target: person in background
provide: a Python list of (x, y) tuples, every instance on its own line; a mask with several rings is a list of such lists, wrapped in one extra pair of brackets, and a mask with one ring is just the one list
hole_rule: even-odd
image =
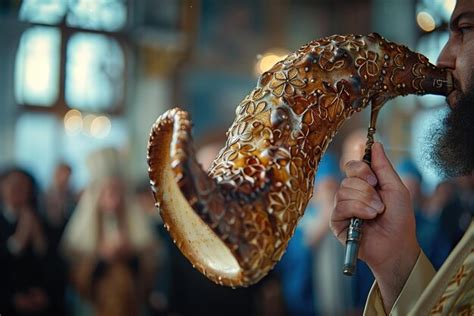
[(441, 229), (448, 240), (451, 248), (454, 248), (468, 228), (471, 221), (474, 215), (474, 175), (463, 176), (458, 177), (449, 181), (450, 187), (454, 191), (451, 197), (442, 203), (440, 202), (442, 208), (440, 216), (440, 220)]
[(92, 153), (87, 160), (91, 176), (91, 180), (80, 199), (78, 205), (66, 227), (61, 246), (70, 263), (72, 285), (83, 299), (91, 304), (93, 314), (99, 316), (139, 315), (151, 289), (153, 279), (155, 260), (155, 240), (153, 232), (144, 215), (130, 197), (126, 183), (118, 150), (107, 148)]
[(45, 272), (45, 260), (48, 249), (48, 243), (41, 223), (37, 215), (38, 211), (38, 191), (35, 180), (31, 174), (20, 168), (14, 167), (4, 171), (0, 176), (0, 292), (0, 314), (5, 315), (48, 315), (53, 311), (53, 299), (48, 286), (48, 276)]
[(55, 168), (51, 183), (45, 194), (45, 203), (44, 218), (47, 225), (48, 234), (48, 238), (54, 245), (56, 249), (65, 226), (71, 215), (77, 203), (77, 197), (70, 185), (70, 181), (72, 170), (68, 164), (64, 163), (59, 163)]
[(330, 233), (329, 226), (330, 213), (334, 203), (334, 195), (340, 181), (340, 174), (337, 160), (331, 152), (326, 152), (319, 164), (316, 174), (314, 194), (310, 201), (301, 224), (304, 234), (304, 240), (307, 246), (311, 248), (312, 252), (312, 262), (311, 267), (313, 297), (316, 315), (343, 315), (348, 313), (352, 306), (351, 280), (344, 277), (335, 263), (343, 259), (343, 249), (338, 243), (337, 239)]
[(308, 203), (305, 213), (296, 228), (294, 234), (289, 242), (285, 253), (280, 261), (276, 264), (275, 269), (281, 281), (281, 289), (286, 309), (288, 315), (303, 316), (310, 316), (315, 315), (315, 306), (313, 290), (314, 281), (312, 268), (313, 264), (312, 250), (305, 239), (305, 226), (307, 226), (307, 221), (312, 219), (314, 211), (311, 203)]
[(436, 202), (441, 202), (449, 198), (449, 190), (446, 184), (438, 185), (432, 197), (424, 197), (422, 190), (422, 175), (413, 161), (405, 156), (397, 165), (396, 169), (403, 183), (408, 190), (411, 198), (415, 214), (416, 226), (416, 234), (421, 248), (437, 270), (448, 256), (451, 249), (449, 242), (441, 230), (440, 215), (442, 209), (434, 207)]
[(397, 165), (396, 169), (404, 185), (405, 185), (409, 192), (415, 211), (421, 211), (425, 203), (425, 197), (422, 191), (422, 182), (423, 180), (422, 175), (418, 168), (412, 160), (407, 157), (403, 157)]
[(168, 247), (164, 244), (163, 240), (167, 239), (169, 244), (173, 243), (169, 239), (169, 235), (164, 227), (163, 222), (155, 205), (155, 202), (149, 181), (150, 180), (146, 180), (137, 185), (135, 189), (135, 197), (151, 228), (155, 233), (158, 243), (158, 247), (155, 248), (156, 271), (154, 283), (147, 302), (151, 315), (167, 315), (168, 311), (170, 280), (170, 273), (171, 269), (170, 264)]
[(67, 263), (60, 254), (59, 244), (66, 224), (70, 217), (77, 203), (77, 197), (70, 185), (70, 181), (72, 170), (68, 164), (64, 163), (59, 163), (56, 167), (52, 176), (50, 185), (45, 193), (44, 200), (44, 207), (41, 214), (43, 218), (45, 233), (48, 240), (49, 248), (47, 260), (47, 268), (52, 279), (50, 283), (54, 284), (53, 289), (56, 297), (60, 298), (62, 311), (67, 307), (65, 294), (67, 287)]

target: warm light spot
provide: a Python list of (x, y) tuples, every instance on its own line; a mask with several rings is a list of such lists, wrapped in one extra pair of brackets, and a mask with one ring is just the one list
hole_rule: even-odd
[(288, 55), (288, 51), (281, 49), (273, 49), (260, 56), (259, 54), (258, 59), (258, 60), (255, 66), (255, 72), (258, 76), (272, 68), (274, 64), (283, 59)]
[(92, 136), (99, 138), (104, 138), (108, 136), (110, 132), (111, 128), (111, 123), (109, 118), (105, 116), (97, 116), (92, 122), (90, 128), (90, 132)]
[(78, 110), (74, 109), (69, 110), (67, 113), (66, 113), (64, 117), (64, 121), (65, 121), (72, 117), (82, 117), (82, 113)]
[(83, 122), (82, 115), (80, 111), (73, 109), (69, 111), (68, 111), (64, 117), (64, 125), (66, 133), (70, 134), (71, 135), (77, 134), (82, 130)]
[(93, 121), (96, 119), (96, 116), (92, 114), (89, 114), (85, 116), (83, 120), (83, 132), (89, 135), (91, 135), (91, 129)]
[(426, 32), (430, 32), (434, 30), (436, 26), (434, 18), (428, 13), (424, 11), (420, 12), (419, 12), (417, 16), (417, 22), (419, 26), (422, 30)]
[(443, 6), (446, 12), (448, 12), (450, 14), (452, 13), (454, 9), (456, 4), (456, 0), (444, 0)]

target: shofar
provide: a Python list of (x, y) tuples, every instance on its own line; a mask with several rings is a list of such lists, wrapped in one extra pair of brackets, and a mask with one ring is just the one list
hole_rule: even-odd
[(168, 111), (158, 118), (151, 131), (148, 150), (149, 174), (157, 206), (167, 228), (175, 243), (196, 269), (216, 283), (233, 287), (250, 285), (263, 278), (282, 256), (313, 192), (314, 176), (323, 153), (343, 123), (370, 103), (373, 111), (378, 111), (385, 101), (400, 95), (415, 94), (432, 94), (447, 95), (451, 88), (451, 77), (448, 72), (429, 63), (426, 57), (410, 51), (407, 47), (390, 42), (376, 33), (365, 36), (355, 35), (336, 35), (310, 42), (275, 65), (261, 76), (256, 87), (237, 107), (235, 120), (228, 131), (226, 143), (206, 173), (196, 161), (191, 134), (191, 124), (187, 113), (177, 108)]

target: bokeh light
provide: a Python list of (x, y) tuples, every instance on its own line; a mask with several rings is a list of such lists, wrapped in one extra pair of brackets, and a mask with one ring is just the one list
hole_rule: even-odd
[(259, 57), (257, 62), (255, 66), (255, 74), (258, 76), (272, 68), (272, 66), (282, 59), (286, 58), (289, 52), (287, 50), (283, 49), (271, 49)]
[(110, 119), (106, 116), (97, 116), (92, 122), (90, 128), (90, 134), (95, 137), (100, 138), (104, 138), (108, 136), (111, 130), (111, 123)]
[(96, 115), (90, 114), (88, 114), (84, 117), (83, 122), (83, 133), (90, 136), (91, 134), (91, 129), (93, 121), (96, 119)]
[(82, 115), (80, 111), (73, 109), (68, 111), (64, 117), (64, 125), (66, 133), (73, 135), (77, 134), (82, 130), (83, 122)]
[(436, 26), (436, 24), (434, 18), (428, 12), (424, 11), (417, 13), (417, 22), (419, 26), (422, 30), (426, 32), (430, 32), (434, 30)]

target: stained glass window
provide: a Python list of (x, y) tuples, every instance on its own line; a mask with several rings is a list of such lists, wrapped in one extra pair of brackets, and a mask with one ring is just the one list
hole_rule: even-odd
[(51, 106), (56, 100), (58, 96), (59, 78), (59, 60), (60, 34), (57, 28), (49, 27), (37, 26), (28, 29), (22, 36), (16, 59), (15, 76), (15, 91), (16, 99), (19, 104), (32, 104), (42, 106)]
[(65, 14), (66, 10), (66, 0), (24, 0), (20, 8), (19, 16), (20, 20), (34, 23), (53, 24), (51, 25), (59, 24), (63, 18)]
[(21, 20), (30, 22), (55, 25), (59, 24), (65, 17), (67, 25), (79, 28), (108, 31), (117, 31), (121, 29), (125, 26), (127, 19), (127, 9), (125, 0), (24, 0), (21, 6), (19, 16)]
[[(125, 24), (127, 20), (126, 0), (25, 0), (20, 7), (19, 19), (29, 22), (56, 25), (61, 27), (32, 26), (23, 35), (17, 56), (15, 90), (18, 103), (33, 106), (52, 106), (76, 108), (88, 111), (112, 111), (123, 99), (125, 56), (113, 33), (97, 33), (87, 32), (88, 29), (102, 31), (119, 31)], [(66, 43), (67, 53), (61, 52), (60, 41), (62, 37)], [(81, 32), (76, 29), (61, 34), (68, 25), (85, 30)], [(60, 85), (59, 78), (65, 78), (65, 82)], [(65, 90), (63, 94), (58, 93), (63, 86)], [(58, 95), (65, 96), (65, 99), (58, 100)]]
[(127, 14), (125, 0), (68, 0), (68, 10), (66, 21), (68, 25), (88, 29), (111, 31), (116, 31), (124, 27), (127, 20)]
[[(23, 109), (37, 108), (46, 113), (23, 112), (16, 123), (15, 134), (15, 156), (17, 161), (37, 175), (43, 188), (47, 185), (56, 162), (61, 159), (70, 163), (74, 171), (73, 180), (76, 187), (82, 187), (87, 181), (87, 172), (84, 159), (90, 151), (107, 146), (122, 147), (126, 145), (127, 129), (122, 119), (110, 115), (124, 102), (125, 52), (117, 40), (117, 32), (123, 28), (127, 21), (126, 0), (24, 0), (21, 5), (19, 19), (33, 24), (23, 34), (17, 52), (15, 70), (15, 91), (17, 103), (21, 105), (29, 105)], [(56, 114), (68, 112), (64, 118), (58, 118)]]
[(123, 98), (124, 60), (124, 55), (121, 48), (117, 42), (111, 38), (104, 35), (88, 33), (77, 33), (73, 35), (68, 43), (67, 52), (66, 75), (66, 101), (69, 106), (77, 109), (96, 112), (107, 110), (117, 104)]

